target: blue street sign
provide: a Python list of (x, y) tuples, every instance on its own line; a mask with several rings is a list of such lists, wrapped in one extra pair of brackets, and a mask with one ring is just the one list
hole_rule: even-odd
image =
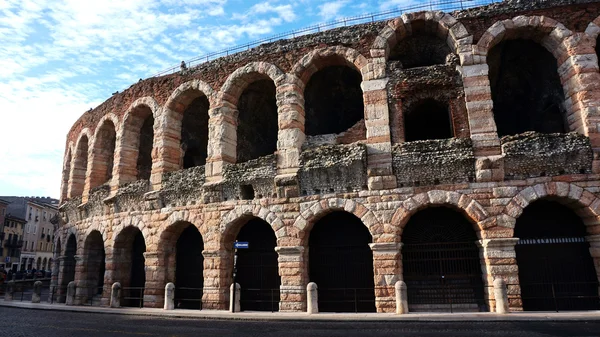
[(249, 242), (235, 242), (234, 244), (234, 248), (237, 249), (248, 249), (249, 247)]

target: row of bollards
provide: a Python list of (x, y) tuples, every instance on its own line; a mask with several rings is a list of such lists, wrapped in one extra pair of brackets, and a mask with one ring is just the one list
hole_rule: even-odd
[[(508, 294), (506, 284), (503, 279), (497, 278), (493, 283), (496, 306), (496, 313), (501, 314), (505, 314), (509, 312)], [(396, 309), (396, 314), (409, 314), (407, 286), (404, 281), (397, 281), (395, 285)], [(316, 283), (310, 282), (307, 286), (307, 314), (315, 314), (319, 312), (318, 301), (318, 288)], [(234, 295), (234, 285), (230, 285), (230, 303), (229, 308), (230, 312), (240, 312), (241, 285), (235, 283), (235, 297)], [(175, 286), (173, 283), (168, 283), (165, 287), (164, 310), (174, 310)], [(121, 285), (118, 281), (111, 286), (110, 308), (116, 308), (120, 307), (121, 292)], [(70, 282), (67, 287), (66, 301), (65, 305), (74, 305), (76, 289), (75, 282)], [(40, 303), (41, 299), (41, 295), (42, 281), (36, 281), (33, 286), (32, 303)], [(15, 281), (8, 281), (5, 293), (5, 301), (12, 301), (15, 288)], [(235, 298), (235, 303), (232, 301)]]

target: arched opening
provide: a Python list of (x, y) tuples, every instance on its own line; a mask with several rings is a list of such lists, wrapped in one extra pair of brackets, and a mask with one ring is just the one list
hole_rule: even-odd
[(276, 237), (274, 232), (270, 225), (262, 219), (256, 218), (252, 218), (244, 224), (237, 235), (236, 240), (240, 242), (249, 242), (249, 249), (238, 249), (236, 282), (241, 286), (240, 304), (243, 311), (278, 311), (279, 307), (281, 278), (278, 269), (278, 255), (275, 250), (276, 244)]
[(433, 33), (422, 32), (425, 22), (412, 22), (413, 35), (405, 38), (398, 42), (390, 52), (389, 61), (400, 61), (403, 69), (431, 66), (441, 64), (445, 64), (448, 55), (452, 53), (446, 41)]
[(71, 183), (69, 197), (76, 197), (82, 195), (85, 183), (86, 176), (88, 163), (88, 137), (84, 134), (80, 139), (76, 149), (74, 162), (73, 167), (71, 174), (70, 185)]
[[(48, 270), (47, 259), (48, 258), (44, 258), (42, 261), (42, 264), (41, 269), (45, 271)], [(42, 276), (45, 277), (45, 275)]]
[(276, 151), (277, 147), (278, 124), (278, 120), (276, 96), (276, 87), (272, 80), (268, 79), (261, 79), (250, 83), (242, 93), (238, 101), (237, 151), (237, 163), (243, 162), (272, 154)]
[(208, 99), (202, 92), (193, 92), (188, 99), (189, 103), (183, 113), (181, 133), (181, 148), (183, 156), (182, 161), (182, 168), (185, 169), (193, 167), (205, 165), (207, 157), (208, 137), (209, 103)]
[(596, 40), (596, 42), (595, 51), (597, 56), (600, 60), (600, 34)]
[(36, 261), (36, 265), (35, 269), (38, 270), (42, 269), (41, 268), (41, 261), (42, 263), (41, 257), (38, 257)]
[(560, 133), (568, 131), (563, 103), (565, 99), (562, 85), (558, 74), (557, 61), (551, 53), (539, 44), (531, 40), (517, 39), (502, 42), (492, 48), (487, 57), (489, 68), (489, 76), (492, 94), (494, 116), (499, 136), (514, 135), (529, 131), (534, 131), (542, 133)]
[(405, 141), (427, 140), (452, 138), (454, 134), (451, 122), (450, 113), (448, 105), (433, 99), (424, 99), (414, 104), (412, 108), (407, 109), (405, 116)]
[(112, 178), (114, 159), (114, 154), (116, 143), (116, 135), (115, 126), (111, 120), (105, 120), (96, 134), (96, 139), (94, 145), (94, 160), (92, 169), (93, 173), (90, 177), (90, 188), (94, 188), (103, 184), (110, 180)]
[(144, 254), (146, 250), (145, 240), (141, 231), (137, 227), (129, 226), (122, 231), (116, 238), (114, 247), (113, 266), (115, 268), (114, 279), (122, 284), (122, 302), (122, 306), (139, 307), (143, 306), (143, 302), (145, 282), (145, 261)]
[(151, 109), (145, 106), (143, 113), (143, 121), (140, 128), (139, 135), (138, 154), (136, 166), (137, 170), (137, 180), (146, 180), (150, 178), (152, 167), (152, 154), (154, 135), (154, 119)]
[[(345, 65), (337, 65), (337, 60), (330, 60), (324, 67), (312, 75), (306, 86), (304, 93), (305, 103), (305, 133), (309, 136), (313, 136), (331, 134), (350, 133), (351, 139), (342, 142), (349, 143), (366, 138), (366, 128), (364, 122), (364, 112), (363, 93), (361, 88), (362, 76), (357, 70)], [(326, 65), (332, 63), (334, 65)]]
[(593, 260), (590, 254), (589, 245), (585, 238), (586, 232), (585, 226), (581, 219), (569, 208), (555, 201), (549, 200), (539, 200), (527, 206), (515, 224), (515, 237), (520, 239), (515, 247), (517, 263), (519, 267), (519, 281), (524, 311), (595, 310), (600, 309), (600, 302), (598, 296), (598, 280)]
[(66, 295), (67, 287), (69, 283), (75, 280), (75, 267), (76, 263), (75, 258), (77, 247), (76, 239), (74, 234), (70, 234), (68, 238), (64, 257), (61, 268), (62, 276), (61, 282), (59, 285), (59, 293), (65, 294), (59, 298), (59, 303), (65, 302), (66, 298), (65, 296)]
[(407, 285), (409, 310), (414, 311), (447, 311), (451, 312), (462, 311), (488, 311), (485, 299), (479, 251), (476, 245), (477, 236), (471, 223), (460, 213), (453, 209), (445, 207), (431, 207), (418, 212), (410, 218), (402, 234), (402, 249), (403, 277)]
[(314, 226), (310, 233), (309, 240), (309, 280), (316, 283), (318, 288), (319, 310), (325, 312), (376, 312), (373, 264), (373, 254), (369, 246), (373, 239), (368, 230), (361, 220), (352, 214), (340, 211), (331, 213), (320, 219)]
[(88, 235), (84, 244), (85, 273), (82, 280), (84, 285), (87, 289), (86, 294), (88, 298), (92, 298), (97, 295), (101, 295), (103, 290), (105, 269), (105, 257), (104, 242), (102, 236), (99, 231), (95, 230)]
[(176, 245), (175, 298), (175, 302), (176, 308), (189, 309), (202, 309), (202, 301), (204, 281), (203, 272), (203, 267), (204, 259), (202, 253), (204, 249), (204, 245), (202, 237), (197, 228), (193, 224), (187, 223), (187, 227), (182, 231), (177, 241)]

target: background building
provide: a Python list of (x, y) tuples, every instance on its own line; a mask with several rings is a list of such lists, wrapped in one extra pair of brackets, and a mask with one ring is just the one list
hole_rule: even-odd
[(1, 239), (3, 236), (2, 244), (0, 266), (5, 268), (7, 270), (11, 270), (15, 271), (19, 270), (21, 252), (23, 245), (23, 231), (26, 220), (13, 215), (9, 213), (5, 217), (3, 230), (0, 236)]

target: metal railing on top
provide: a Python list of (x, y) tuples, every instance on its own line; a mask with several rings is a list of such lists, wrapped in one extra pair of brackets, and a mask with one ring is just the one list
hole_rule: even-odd
[[(286, 32), (262, 39), (210, 53), (185, 61), (187, 67), (190, 68), (221, 57), (230, 55), (247, 50), (265, 43), (271, 43), (283, 39), (292, 38), (333, 29), (350, 25), (355, 25), (372, 22), (376, 22), (397, 17), (405, 13), (427, 10), (438, 10), (447, 11), (462, 10), (494, 3), (502, 2), (502, 0), (432, 0), (409, 6), (399, 7), (395, 9), (340, 19), (306, 27), (296, 30)], [(176, 65), (155, 74), (151, 77), (156, 77), (174, 73), (180, 71), (180, 65)]]

